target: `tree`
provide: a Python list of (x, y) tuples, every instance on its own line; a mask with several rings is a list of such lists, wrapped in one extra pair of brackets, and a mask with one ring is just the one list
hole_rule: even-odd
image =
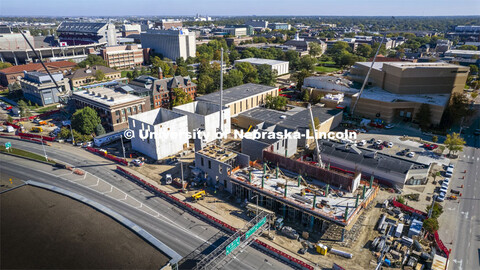
[(281, 110), (284, 109), (287, 103), (287, 98), (282, 96), (278, 96), (274, 97), (270, 95), (269, 94), (266, 98), (266, 102), (265, 104), (266, 108), (277, 110)]
[(479, 69), (478, 66), (474, 65), (470, 65), (469, 68), (470, 66), (470, 74), (475, 75), (473, 74), (478, 74)]
[(98, 124), (95, 128), (95, 132), (96, 136), (98, 136), (106, 134), (106, 132), (102, 125), (100, 124)]
[(20, 100), (17, 104), (20, 111), (21, 118), (22, 117), (27, 117), (31, 115), (28, 109), (27, 103), (23, 100)]
[(433, 137), (432, 135), (432, 141), (435, 143), (439, 142), (438, 141), (438, 136), (434, 135)]
[(272, 70), (271, 66), (267, 65), (261, 65), (257, 67), (258, 76), (258, 80), (260, 84), (273, 86), (275, 85), (277, 72), (276, 70)]
[(234, 86), (242, 85), (243, 83), (243, 79), (244, 75), (243, 74), (240, 70), (235, 69), (231, 69), (229, 73), (224, 76), (224, 87), (227, 88), (236, 87)]
[(369, 44), (365, 44), (361, 43), (363, 44), (359, 44), (356, 51), (357, 54), (363, 57), (370, 57), (372, 55), (373, 51), (372, 47)]
[(405, 200), (403, 196), (397, 196), (396, 201), (402, 204), (405, 204)]
[(179, 88), (174, 88), (172, 89), (173, 93), (173, 98), (172, 107), (178, 106), (184, 104), (189, 103), (193, 101), (190, 95), (187, 94), (183, 89)]
[(431, 233), (435, 233), (439, 228), (439, 224), (437, 219), (433, 218), (427, 218), (429, 219), (425, 219), (423, 223), (423, 227), (427, 232)]
[(316, 42), (311, 42), (308, 44), (310, 48), (309, 53), (311, 56), (316, 57), (322, 55), (323, 51), (323, 50), (320, 44)]
[(86, 59), (79, 63), (78, 63), (77, 67), (84, 68), (86, 68), (86, 66), (90, 66), (90, 67), (99, 65), (102, 66), (107, 66), (107, 65), (103, 58), (97, 55), (93, 54), (89, 54)]
[(296, 82), (296, 86), (297, 90), (302, 90), (303, 83), (305, 78), (311, 76), (311, 73), (307, 69), (303, 69), (293, 75), (293, 77)]
[(101, 70), (97, 70), (95, 73), (95, 79), (98, 81), (103, 81), (105, 78), (105, 73)]
[(443, 213), (443, 209), (442, 205), (441, 205), (437, 202), (436, 201), (433, 205), (433, 209), (432, 209), (432, 205), (430, 203), (426, 208), (426, 212), (429, 213), (431, 208), (432, 210), (432, 214), (431, 217), (435, 219), (439, 218), (442, 213)]
[(2, 69), (7, 68), (12, 66), (12, 64), (8, 62), (0, 62), (0, 69)]
[(160, 59), (160, 57), (156, 56), (151, 58), (152, 67), (151, 68), (151, 75), (157, 77), (158, 77), (159, 71), (159, 69), (161, 69), (164, 76), (170, 75), (174, 75), (171, 73), (173, 72), (171, 64), (167, 63), (167, 62)]
[(449, 151), (449, 156), (452, 151), (454, 154), (460, 151), (463, 151), (463, 147), (466, 143), (464, 139), (460, 137), (460, 134), (458, 133), (454, 133), (450, 134), (447, 134), (447, 137), (444, 143)]
[(178, 66), (175, 71), (175, 75), (178, 76), (182, 76), (184, 77), (189, 75), (188, 69), (184, 66)]
[(415, 116), (415, 119), (419, 124), (422, 129), (428, 128), (431, 124), (431, 112), (430, 107), (428, 104), (424, 103), (422, 103), (419, 110)]
[(12, 123), (13, 121), (13, 117), (10, 115), (8, 115), (7, 120), (8, 123)]
[(431, 175), (434, 179), (433, 180), (434, 184), (436, 184), (436, 178), (441, 176), (441, 175), (440, 171), (435, 171), (431, 173)]
[(95, 130), (96, 126), (100, 124), (101, 123), (101, 119), (100, 118), (95, 110), (89, 107), (85, 107), (79, 110), (78, 110), (73, 114), (72, 119), (72, 127), (80, 133), (83, 134), (92, 134)]
[(257, 83), (258, 81), (258, 75), (257, 70), (254, 66), (247, 62), (240, 62), (235, 65), (235, 68), (242, 72), (242, 73), (244, 77), (243, 82), (246, 83)]
[(231, 62), (232, 60), (232, 62), (236, 60), (240, 59), (241, 55), (240, 54), (237, 50), (234, 49), (230, 51), (229, 58)]
[(444, 113), (441, 122), (441, 126), (447, 128), (451, 127), (455, 123), (459, 123), (462, 117), (466, 117), (472, 114), (474, 112), (469, 107), (469, 99), (465, 94), (461, 93), (454, 93), (451, 98), (451, 100)]
[(299, 64), (297, 68), (300, 69), (307, 69), (305, 70), (313, 71), (314, 67), (315, 67), (316, 63), (317, 62), (315, 58), (314, 58), (309, 55), (306, 55), (302, 57), (301, 56)]
[(461, 50), (471, 50), (475, 51), (479, 49), (476, 46), (472, 45), (463, 45), (458, 48)]
[(310, 101), (310, 91), (306, 89), (306, 90), (303, 91), (303, 98), (302, 96), (303, 101), (308, 102)]

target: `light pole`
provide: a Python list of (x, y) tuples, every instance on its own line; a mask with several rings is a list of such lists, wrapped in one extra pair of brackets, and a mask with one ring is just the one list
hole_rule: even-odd
[(71, 122), (70, 121), (70, 125), (69, 125), (71, 133), (72, 139), (72, 144), (75, 145), (75, 141), (73, 133), (72, 126)]
[(121, 134), (120, 138), (121, 136), (121, 143), (123, 152), (123, 156), (124, 160), (126, 160), (125, 151), (125, 149), (123, 141), (123, 136), (125, 135)]
[(181, 179), (182, 193), (185, 193), (184, 186), (184, 180), (183, 169), (183, 165), (182, 161), (180, 161), (181, 173)]
[(48, 161), (48, 157), (47, 156), (45, 147), (43, 141), (43, 135), (41, 135), (41, 140), (42, 146), (44, 153), (44, 154), (46, 161)]

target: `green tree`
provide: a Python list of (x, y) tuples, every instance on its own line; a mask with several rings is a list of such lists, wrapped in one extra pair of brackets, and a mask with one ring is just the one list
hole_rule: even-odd
[(7, 116), (7, 121), (8, 123), (12, 123), (13, 121), (13, 117), (10, 115)]
[(303, 91), (303, 101), (308, 102), (310, 101), (310, 91), (306, 89), (306, 90)]
[(427, 232), (431, 233), (435, 233), (439, 228), (439, 224), (437, 219), (433, 218), (427, 218), (429, 219), (425, 219), (423, 223), (423, 227)]
[(396, 201), (402, 204), (405, 204), (405, 200), (403, 196), (397, 196)]
[(192, 99), (183, 89), (179, 88), (174, 88), (172, 89), (173, 93), (173, 98), (172, 107), (178, 106), (184, 104), (189, 103), (193, 101)]
[(235, 68), (242, 72), (244, 79), (243, 78), (244, 83), (257, 83), (258, 81), (258, 74), (257, 70), (254, 66), (247, 62), (241, 62), (235, 64)]
[(465, 94), (461, 93), (454, 93), (451, 98), (451, 100), (449, 104), (445, 110), (441, 122), (441, 126), (445, 128), (449, 128), (455, 123), (459, 123), (462, 117), (470, 116), (474, 112), (469, 107), (469, 99)]
[(315, 42), (311, 42), (307, 45), (309, 45), (309, 54), (314, 57), (316, 57), (322, 55), (323, 51), (322, 47), (319, 43)]
[(85, 107), (79, 110), (78, 110), (73, 114), (72, 119), (72, 127), (76, 130), (81, 134), (92, 134), (95, 130), (96, 126), (100, 124), (101, 123), (101, 119), (100, 118), (95, 110), (89, 107)]
[(244, 75), (243, 74), (240, 70), (234, 69), (232, 69), (228, 74), (224, 75), (224, 87), (227, 88), (236, 87), (234, 86), (242, 85), (243, 83), (243, 79)]
[(20, 100), (17, 104), (20, 111), (20, 112), (21, 117), (27, 117), (31, 115), (28, 109), (28, 105), (27, 104), (24, 100)]
[(271, 66), (267, 65), (261, 65), (257, 67), (258, 75), (258, 80), (260, 84), (274, 86), (276, 81), (277, 72), (276, 70), (272, 70)]
[(424, 103), (422, 103), (419, 109), (419, 110), (415, 116), (415, 119), (419, 124), (422, 129), (428, 128), (431, 124), (431, 112), (430, 107), (428, 104)]
[(96, 136), (98, 136), (106, 134), (106, 132), (104, 128), (101, 124), (98, 124), (95, 128), (95, 132)]
[[(199, 77), (197, 87), (198, 93), (205, 94), (203, 93), (208, 93), (212, 92), (210, 90), (214, 84), (214, 80), (208, 75), (206, 74), (200, 74)], [(243, 74), (242, 76), (242, 82), (243, 80)]]
[(100, 65), (101, 66), (107, 66), (107, 65), (103, 58), (97, 55), (93, 54), (89, 54), (86, 59), (79, 63), (78, 63), (77, 67), (84, 68), (87, 66), (91, 67), (94, 66)]
[(97, 70), (95, 73), (95, 79), (98, 81), (103, 81), (105, 78), (105, 73), (101, 70)]
[(2, 69), (7, 68), (12, 66), (12, 64), (8, 62), (0, 62), (0, 69)]
[(178, 76), (184, 76), (184, 77), (189, 75), (188, 69), (184, 66), (178, 66), (175, 71), (175, 75)]
[(266, 98), (266, 100), (265, 104), (266, 108), (277, 110), (282, 110), (284, 109), (286, 105), (288, 100), (287, 98), (282, 96), (278, 96), (274, 97), (270, 95), (269, 94)]
[(300, 69), (305, 69), (309, 71), (313, 71), (314, 68), (317, 62), (315, 58), (314, 58), (309, 55), (307, 55), (302, 57), (301, 56), (299, 64), (297, 68)]
[(157, 77), (158, 77), (159, 71), (161, 68), (163, 75), (163, 76), (172, 75), (173, 75), (172, 72), (173, 72), (171, 64), (166, 62), (166, 61), (161, 60), (161, 58), (157, 56), (155, 56), (151, 58), (152, 67), (151, 68), (151, 75)]
[(296, 82), (296, 86), (297, 90), (302, 90), (303, 84), (305, 78), (311, 76), (311, 75), (310, 71), (306, 69), (303, 69), (293, 74), (293, 77)]
[(470, 74), (474, 75), (477, 74), (478, 74), (479, 69), (477, 65), (472, 65), (468, 66), (470, 67)]
[(232, 62), (236, 60), (240, 59), (241, 55), (237, 50), (234, 49), (230, 51), (229, 58), (231, 62), (232, 60)]
[(450, 134), (447, 134), (447, 137), (444, 143), (446, 147), (449, 151), (449, 156), (452, 151), (454, 154), (460, 151), (463, 151), (463, 147), (466, 143), (464, 139), (460, 137), (460, 134), (458, 133), (454, 133)]
[(357, 54), (363, 57), (370, 57), (372, 55), (373, 51), (372, 47), (369, 44), (365, 44), (361, 43), (363, 44), (359, 44), (356, 51)]
[(438, 136), (434, 135), (433, 137), (432, 135), (432, 142), (437, 143), (438, 141)]
[(442, 205), (441, 205), (437, 202), (436, 201), (433, 205), (433, 209), (432, 209), (432, 205), (430, 203), (426, 208), (426, 212), (429, 213), (431, 208), (432, 210), (432, 214), (431, 217), (435, 219), (439, 218), (442, 213), (443, 213), (443, 209)]
[(463, 45), (458, 48), (461, 50), (471, 50), (475, 51), (479, 49), (476, 46), (472, 45)]

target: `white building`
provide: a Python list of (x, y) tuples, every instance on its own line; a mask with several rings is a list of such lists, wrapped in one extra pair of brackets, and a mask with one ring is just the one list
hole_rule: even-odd
[(140, 152), (154, 159), (158, 160), (175, 154), (185, 149), (189, 146), (188, 131), (188, 120), (186, 115), (171, 111), (163, 108), (153, 110), (132, 116), (128, 118), (129, 127), (133, 132), (133, 137), (131, 140), (133, 150)]
[[(188, 131), (192, 133), (200, 129), (204, 132), (206, 144), (216, 139), (216, 134), (219, 129), (220, 121), (220, 105), (203, 101), (196, 101), (174, 107), (172, 111), (187, 115), (188, 119)], [(229, 134), (231, 131), (231, 123), (230, 110), (227, 106), (223, 106), (223, 113), (222, 134)]]
[(145, 33), (141, 33), (141, 40), (142, 48), (149, 48), (153, 49), (154, 53), (161, 54), (165, 57), (174, 60), (178, 59), (179, 57), (183, 57), (185, 59), (196, 56), (196, 40), (195, 33), (187, 30), (166, 30), (150, 29)]
[(272, 70), (276, 70), (278, 76), (286, 74), (289, 72), (289, 62), (287, 61), (282, 61), (269, 59), (253, 58), (244, 58), (246, 59), (235, 60), (235, 64), (243, 62), (247, 62), (251, 64), (256, 66), (261, 65), (270, 65)]

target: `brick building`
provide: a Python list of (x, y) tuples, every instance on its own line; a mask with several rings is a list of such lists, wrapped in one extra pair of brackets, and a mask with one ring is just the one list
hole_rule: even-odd
[[(12, 83), (16, 82), (20, 78), (24, 78), (24, 71), (29, 72), (46, 72), (42, 65), (39, 63), (31, 63), (29, 64), (19, 65), (6, 68), (0, 70), (0, 84), (3, 86), (7, 86)], [(57, 62), (51, 62), (45, 63), (48, 69), (52, 73), (56, 73), (60, 72), (64, 74), (68, 74), (77, 64), (69, 61), (59, 61)]]
[(144, 57), (143, 50), (139, 48), (137, 44), (132, 44), (128, 45), (108, 46), (101, 49), (101, 54), (103, 58), (106, 62), (109, 67), (121, 69), (129, 69), (137, 66), (141, 66), (144, 61)]

